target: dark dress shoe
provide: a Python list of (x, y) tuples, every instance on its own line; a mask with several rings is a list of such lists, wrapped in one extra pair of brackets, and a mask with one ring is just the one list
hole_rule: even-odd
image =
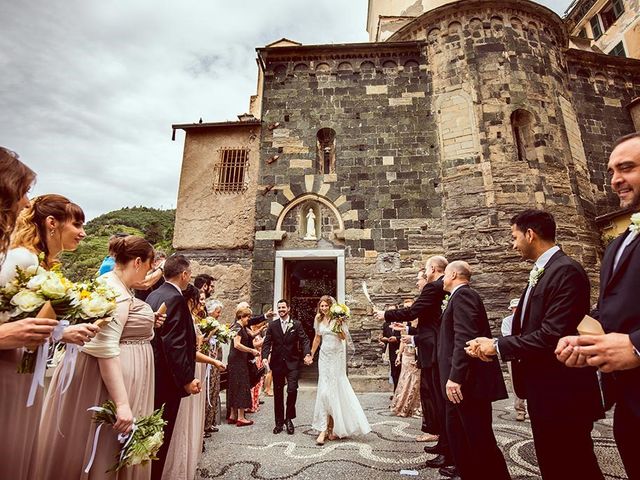
[(259, 400), (259, 404), (261, 405), (264, 404), (264, 400)]
[(425, 446), (424, 449), (425, 453), (432, 454), (442, 454), (438, 445), (434, 445), (432, 446)]
[(438, 473), (443, 476), (450, 478), (459, 478), (459, 473), (454, 465), (448, 465), (450, 466), (446, 466), (439, 468)]
[(215, 427), (211, 427), (210, 432), (213, 433), (219, 432), (219, 428), (214, 426)]
[(447, 466), (447, 461), (445, 456), (441, 454), (438, 454), (437, 456), (432, 459), (426, 461), (426, 466), (432, 468), (438, 468), (442, 467)]
[(286, 420), (286, 428), (287, 432), (289, 435), (293, 435), (295, 431), (294, 425), (293, 424), (291, 420)]
[(213, 435), (209, 432), (205, 432), (204, 434), (204, 438), (209, 438)]
[(283, 430), (283, 425), (281, 424), (279, 424), (274, 427), (273, 432), (274, 434), (278, 434), (282, 432)]

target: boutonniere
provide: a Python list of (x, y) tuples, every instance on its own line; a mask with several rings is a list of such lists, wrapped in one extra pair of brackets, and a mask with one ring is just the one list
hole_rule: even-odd
[(543, 268), (535, 269), (531, 270), (529, 277), (529, 282), (528, 282), (530, 287), (535, 287), (544, 272), (544, 266)]
[(629, 227), (629, 231), (632, 233), (640, 233), (640, 213), (636, 213), (631, 216), (631, 223)]
[(449, 300), (450, 296), (451, 295), (446, 295), (443, 300), (441, 306), (441, 310), (444, 312), (448, 305)]

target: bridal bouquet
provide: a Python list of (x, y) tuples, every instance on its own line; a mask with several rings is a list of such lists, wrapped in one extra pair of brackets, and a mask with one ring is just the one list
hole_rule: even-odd
[[(163, 428), (167, 423), (162, 417), (164, 405), (160, 409), (156, 410), (150, 415), (134, 420), (131, 432), (127, 434), (118, 434), (118, 439), (122, 446), (116, 457), (116, 462), (108, 471), (117, 471), (123, 468), (141, 464), (145, 464), (152, 460), (157, 460), (156, 455), (164, 441), (164, 433)], [(89, 411), (94, 411), (93, 420), (98, 426), (95, 436), (99, 436), (101, 427), (105, 424), (112, 425), (116, 423), (116, 406), (113, 401), (109, 400), (99, 407), (91, 407)], [(94, 441), (94, 451), (84, 472), (88, 473), (92, 465), (95, 454), (95, 447), (98, 441)]]
[(344, 304), (336, 303), (331, 306), (329, 311), (330, 317), (334, 321), (331, 329), (333, 333), (339, 334), (343, 333), (343, 326), (347, 321), (350, 317), (350, 311), (349, 307)]
[(214, 336), (218, 343), (224, 344), (228, 343), (235, 337), (236, 333), (232, 330), (225, 324), (221, 324), (219, 329), (216, 331)]

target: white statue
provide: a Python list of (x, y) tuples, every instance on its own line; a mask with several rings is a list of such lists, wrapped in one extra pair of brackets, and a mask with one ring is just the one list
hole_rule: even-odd
[(312, 208), (309, 208), (308, 212), (306, 216), (307, 220), (306, 233), (304, 240), (317, 240), (316, 231), (315, 219), (316, 217), (314, 213)]

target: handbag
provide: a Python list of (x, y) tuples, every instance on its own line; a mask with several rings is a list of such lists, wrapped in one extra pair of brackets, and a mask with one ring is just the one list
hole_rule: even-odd
[(260, 380), (265, 373), (265, 367), (258, 368), (258, 367), (255, 361), (249, 361), (248, 365), (249, 375), (250, 387), (252, 388), (259, 383)]

